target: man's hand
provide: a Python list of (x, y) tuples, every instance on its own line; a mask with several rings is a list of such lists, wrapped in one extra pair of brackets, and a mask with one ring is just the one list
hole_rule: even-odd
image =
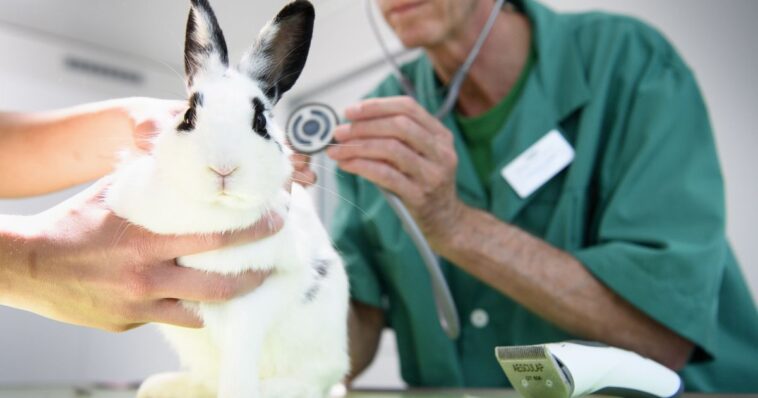
[(410, 97), (389, 97), (367, 100), (346, 109), (346, 117), (353, 123), (339, 126), (335, 131), (335, 138), (341, 145), (331, 147), (327, 152), (343, 170), (359, 175), (396, 194), (406, 205), (433, 247), (444, 243), (447, 233), (452, 230), (464, 207), (457, 197), (455, 181), (457, 160), (452, 133), (440, 122)]
[(177, 115), (183, 112), (189, 107), (187, 101), (157, 99), (144, 97), (134, 97), (115, 100), (113, 100), (113, 106), (120, 109), (129, 117), (135, 146), (142, 151), (148, 151), (152, 146), (152, 138), (162, 129), (170, 128), (169, 124), (173, 119)]
[(124, 331), (148, 322), (158, 322), (190, 327), (202, 327), (201, 321), (178, 301), (222, 302), (253, 289), (263, 283), (266, 273), (250, 272), (233, 277), (176, 266), (175, 258), (182, 256), (255, 240), (271, 235), (282, 226), (282, 219), (274, 215), (241, 232), (190, 236), (169, 236), (153, 234), (114, 215), (102, 203), (103, 184), (101, 183), (49, 211), (30, 217), (0, 217), (0, 304), (31, 311), (47, 317), (65, 322), (113, 331)]

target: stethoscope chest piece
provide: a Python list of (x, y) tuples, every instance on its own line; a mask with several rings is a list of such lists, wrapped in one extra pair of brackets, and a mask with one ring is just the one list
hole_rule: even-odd
[(333, 134), (335, 127), (340, 123), (337, 114), (330, 106), (319, 103), (308, 103), (300, 106), (291, 114), (287, 122), (286, 133), (292, 147), (298, 152), (306, 154), (312, 154), (320, 151), (326, 148), (333, 140)]

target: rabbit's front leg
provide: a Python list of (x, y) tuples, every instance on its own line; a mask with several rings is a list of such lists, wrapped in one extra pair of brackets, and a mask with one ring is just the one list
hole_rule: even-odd
[(218, 397), (229, 398), (257, 398), (261, 396), (260, 387), (259, 366), (262, 348), (272, 323), (281, 312), (281, 308), (286, 304), (286, 298), (291, 284), (287, 277), (282, 275), (272, 275), (255, 291), (217, 307), (210, 316), (220, 322), (221, 327), (216, 336), (220, 350), (219, 389)]
[(140, 386), (136, 396), (138, 398), (212, 398), (216, 397), (215, 392), (209, 389), (207, 385), (199, 382), (195, 376), (187, 372), (175, 372), (171, 373), (162, 373), (150, 376)]

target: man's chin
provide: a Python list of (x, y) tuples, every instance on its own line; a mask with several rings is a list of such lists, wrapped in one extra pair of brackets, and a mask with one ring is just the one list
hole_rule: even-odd
[(409, 27), (405, 30), (396, 29), (396, 35), (405, 48), (413, 49), (418, 48), (430, 48), (441, 42), (438, 38), (426, 31), (417, 26), (413, 27)]

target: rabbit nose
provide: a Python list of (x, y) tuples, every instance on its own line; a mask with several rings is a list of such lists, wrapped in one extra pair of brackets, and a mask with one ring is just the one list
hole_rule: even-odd
[(238, 167), (219, 167), (209, 166), (209, 169), (216, 174), (221, 177), (224, 178), (229, 176), (238, 170)]

